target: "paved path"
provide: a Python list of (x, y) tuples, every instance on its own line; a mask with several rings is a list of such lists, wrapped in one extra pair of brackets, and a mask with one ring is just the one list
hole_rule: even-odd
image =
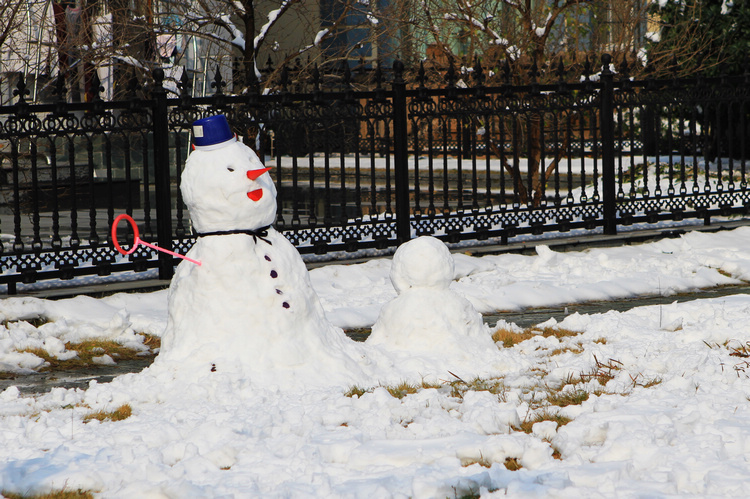
[(529, 327), (544, 322), (553, 317), (559, 322), (567, 316), (577, 312), (581, 314), (591, 314), (602, 313), (613, 310), (622, 312), (636, 307), (652, 305), (665, 305), (677, 302), (681, 302), (739, 294), (750, 294), (750, 283), (736, 286), (725, 286), (674, 295), (664, 296), (659, 295), (634, 297), (615, 301), (604, 301), (570, 304), (566, 306), (530, 309), (519, 312), (502, 313), (494, 315), (486, 315), (483, 320), (492, 326), (500, 319), (512, 322), (523, 328)]

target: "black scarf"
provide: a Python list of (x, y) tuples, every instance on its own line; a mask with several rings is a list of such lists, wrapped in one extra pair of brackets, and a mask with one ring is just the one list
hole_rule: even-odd
[(219, 231), (200, 233), (196, 233), (196, 237), (216, 236), (220, 235), (243, 234), (249, 235), (253, 237), (255, 244), (259, 238), (270, 245), (272, 244), (270, 240), (266, 239), (268, 236), (268, 229), (273, 226), (269, 225), (254, 230), (242, 229)]

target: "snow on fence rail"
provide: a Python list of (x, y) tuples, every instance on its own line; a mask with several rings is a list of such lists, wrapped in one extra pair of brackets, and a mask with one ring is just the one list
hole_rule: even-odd
[(334, 90), (321, 90), (320, 81), (313, 81), (309, 91), (293, 91), (293, 83), (283, 80), (275, 93), (226, 95), (217, 76), (214, 96), (193, 98), (185, 81), (179, 98), (169, 98), (163, 87), (163, 72), (154, 70), (154, 80), (134, 87), (123, 101), (64, 102), (62, 88), (53, 103), (29, 104), (23, 79), (16, 85), (16, 104), (0, 107), (0, 281), (13, 294), (20, 285), (42, 280), (158, 269), (161, 278), (170, 278), (176, 259), (143, 247), (122, 259), (111, 244), (109, 230), (114, 217), (125, 212), (136, 220), (145, 239), (183, 254), (193, 244), (192, 229), (179, 190), (179, 175), (190, 148), (190, 125), (198, 118), (224, 112), (237, 133), (255, 147), (272, 172), (279, 194), (277, 225), (302, 253), (329, 254), (333, 252), (392, 248), (415, 235), (432, 234), (448, 242), (495, 240), (503, 244), (522, 234), (598, 229), (613, 235), (621, 225), (694, 218), (710, 223), (711, 217), (747, 213), (749, 204), (746, 170), (748, 83), (744, 77), (633, 80), (625, 73), (611, 74), (608, 56), (603, 56), (603, 72), (572, 83), (488, 86), (478, 70), (470, 86), (449, 73), (443, 88), (429, 88), (421, 71), (408, 85), (399, 61), (386, 79), (377, 72), (369, 90), (355, 90), (345, 76)]

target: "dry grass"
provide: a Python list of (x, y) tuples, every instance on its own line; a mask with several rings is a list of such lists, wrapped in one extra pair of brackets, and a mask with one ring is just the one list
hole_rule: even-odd
[(549, 354), (551, 356), (559, 355), (565, 353), (572, 353), (577, 355), (582, 353), (585, 351), (581, 345), (576, 346), (568, 346), (561, 348), (556, 349), (551, 351)]
[[(742, 376), (746, 376), (747, 378), (747, 373), (750, 369), (750, 362), (746, 361), (743, 361), (739, 363), (734, 365), (734, 369), (737, 374), (738, 378)], [(748, 397), (748, 400), (750, 400), (750, 397)]]
[[(476, 464), (486, 468), (491, 468), (494, 462), (486, 458), (480, 454), (480, 458), (465, 458), (461, 459), (461, 467), (467, 467)], [(522, 467), (517, 458), (513, 457), (507, 457), (504, 461), (504, 465), (508, 470), (512, 471), (516, 471), (521, 469)]]
[(70, 490), (63, 490), (40, 494), (30, 494), (16, 493), (5, 491), (0, 492), (1, 495), (7, 499), (93, 499), (94, 496), (92, 492), (88, 491), (79, 490), (74, 491)]
[[(402, 399), (407, 395), (416, 393), (420, 390), (425, 389), (437, 389), (442, 388), (443, 385), (430, 383), (423, 380), (420, 384), (410, 384), (405, 382), (392, 386), (381, 386), (387, 390), (389, 394), (395, 398)], [(343, 394), (348, 397), (360, 397), (367, 393), (371, 393), (375, 388), (370, 388), (366, 389), (356, 385), (351, 387)]]
[(573, 390), (550, 392), (546, 400), (552, 405), (560, 407), (565, 407), (569, 405), (580, 405), (589, 398), (589, 392), (579, 389), (577, 390)]
[(155, 356), (154, 349), (160, 347), (160, 338), (150, 335), (144, 335), (144, 343), (150, 350), (144, 351), (131, 349), (111, 340), (91, 339), (76, 343), (69, 342), (65, 344), (65, 350), (76, 351), (79, 356), (66, 360), (60, 360), (48, 354), (43, 348), (28, 348), (20, 351), (31, 353), (45, 360), (49, 364), (39, 371), (78, 369), (94, 365), (93, 358), (108, 355), (117, 361), (141, 359)]
[(52, 321), (44, 316), (40, 316), (38, 317), (33, 317), (24, 319), (10, 320), (5, 320), (0, 322), (3, 326), (7, 328), (8, 326), (12, 324), (21, 322), (25, 322), (31, 325), (36, 328), (37, 328)]
[(356, 396), (358, 398), (368, 392), (369, 391), (365, 389), (358, 386), (352, 386), (344, 395), (351, 398)]
[(502, 343), (505, 348), (511, 348), (517, 344), (518, 344), (533, 337), (535, 335), (527, 331), (519, 332), (508, 329), (500, 328), (493, 333), (492, 338), (495, 343)]
[(132, 414), (132, 409), (129, 404), (125, 404), (111, 411), (98, 411), (92, 412), (83, 417), (83, 422), (88, 422), (92, 420), (97, 420), (101, 422), (108, 421), (121, 421), (129, 418)]
[(420, 387), (404, 382), (400, 384), (395, 386), (387, 386), (385, 387), (389, 394), (395, 398), (400, 399), (404, 398), (407, 395), (416, 393)]
[(486, 458), (480, 453), (480, 458), (461, 458), (460, 462), (462, 467), (466, 467), (471, 466), (475, 464), (478, 464), (483, 467), (487, 468), (491, 468), (494, 462)]
[(577, 336), (583, 332), (580, 331), (576, 331), (563, 328), (550, 327), (546, 327), (542, 328), (533, 327), (528, 330), (537, 334), (540, 334), (544, 337), (555, 337), (559, 339), (565, 337)]
[(518, 429), (519, 430), (529, 434), (532, 432), (532, 428), (535, 423), (546, 421), (553, 421), (557, 423), (558, 427), (563, 426), (573, 420), (558, 413), (553, 413), (548, 410), (544, 410), (538, 413), (537, 413), (530, 419), (523, 421)]
[(750, 357), (750, 341), (743, 344), (741, 343), (734, 345), (730, 342), (727, 343), (727, 347), (730, 352), (730, 356), (738, 357), (742, 358), (746, 358)]
[(500, 401), (506, 401), (506, 394), (508, 390), (504, 383), (504, 380), (496, 378), (494, 379), (486, 379), (476, 378), (468, 382), (454, 375), (456, 379), (449, 383), (451, 390), (451, 396), (463, 399), (465, 393), (469, 391), (486, 391), (499, 396)]
[(505, 459), (504, 466), (510, 471), (516, 471), (522, 469), (522, 467), (517, 458), (509, 457)]
[(621, 370), (622, 366), (622, 363), (613, 359), (609, 359), (605, 362), (600, 362), (594, 355), (595, 366), (591, 373), (582, 373), (581, 378), (586, 381), (593, 379), (596, 379), (602, 387), (608, 382), (615, 377), (615, 372)]
[(152, 351), (156, 349), (160, 349), (161, 345), (161, 339), (160, 337), (144, 333), (139, 333), (144, 337), (143, 344), (147, 347)]
[(559, 339), (565, 337), (575, 336), (582, 333), (579, 331), (575, 331), (563, 328), (547, 327), (541, 328), (533, 326), (520, 332), (511, 329), (503, 328), (499, 328), (493, 333), (492, 338), (496, 343), (502, 343), (505, 348), (510, 348), (522, 342), (539, 335), (546, 337), (554, 336)]
[(649, 379), (645, 378), (640, 372), (634, 376), (630, 375), (631, 380), (634, 388), (637, 386), (648, 388), (655, 386), (659, 384), (663, 381), (661, 377), (656, 377)]

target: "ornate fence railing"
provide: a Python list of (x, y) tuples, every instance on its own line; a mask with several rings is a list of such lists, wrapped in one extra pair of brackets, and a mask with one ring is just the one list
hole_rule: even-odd
[(746, 177), (748, 97), (748, 77), (632, 80), (625, 65), (612, 74), (608, 56), (603, 57), (602, 71), (573, 82), (485, 85), (482, 69), (477, 66), (468, 84), (450, 71), (442, 88), (430, 88), (421, 72), (407, 85), (399, 62), (387, 82), (377, 75), (370, 91), (354, 91), (345, 74), (336, 91), (322, 91), (318, 80), (305, 92), (292, 91), (285, 81), (274, 94), (225, 95), (218, 79), (212, 97), (192, 98), (187, 88), (179, 98), (167, 98), (158, 69), (153, 80), (125, 101), (109, 102), (29, 104), (22, 81), (18, 84), (16, 105), (0, 107), (0, 283), (15, 294), (18, 283), (158, 269), (161, 278), (170, 278), (176, 259), (143, 246), (124, 258), (111, 245), (110, 227), (117, 214), (127, 213), (137, 221), (142, 239), (184, 254), (194, 242), (188, 216), (179, 193), (179, 176), (190, 147), (190, 126), (195, 119), (224, 112), (238, 134), (253, 142), (274, 177), (279, 194), (276, 226), (304, 253), (328, 254), (394, 246), (416, 235), (431, 234), (450, 242), (494, 239), (503, 244), (522, 234), (567, 231), (577, 228), (615, 234), (620, 225), (694, 218), (709, 224), (712, 217), (747, 213), (750, 204)]

